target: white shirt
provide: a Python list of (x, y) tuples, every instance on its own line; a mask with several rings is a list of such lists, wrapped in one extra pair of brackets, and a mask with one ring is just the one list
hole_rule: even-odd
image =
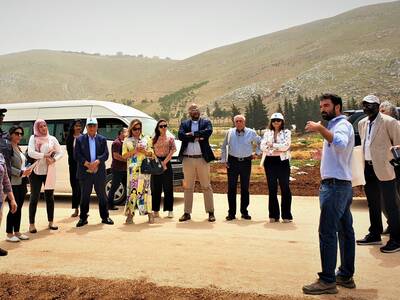
[(35, 139), (33, 134), (29, 139), (28, 148), (28, 155), (32, 158), (37, 160), (38, 162), (34, 169), (34, 173), (37, 175), (47, 175), (47, 170), (48, 166), (44, 155), (49, 152), (50, 149), (52, 149), (56, 152), (53, 158), (57, 161), (63, 156), (58, 140), (53, 136), (49, 135), (49, 142), (41, 146), (40, 152), (37, 152), (35, 148)]
[[(202, 155), (202, 154), (199, 142), (197, 141), (195, 142), (189, 142), (187, 147), (184, 152), (185, 155)], [(191, 132), (193, 133), (197, 131), (199, 131), (199, 122), (197, 121), (192, 120), (191, 123)]]
[(367, 123), (367, 127), (365, 139), (364, 144), (364, 156), (365, 160), (370, 161), (372, 160), (371, 154), (370, 150), (371, 138), (374, 132), (375, 128), (375, 120), (371, 122), (368, 119)]
[[(263, 152), (263, 156), (280, 156), (282, 161), (290, 159), (290, 155), (291, 137), (291, 131), (287, 129), (280, 130), (276, 138), (276, 142), (274, 139), (274, 130), (267, 129), (264, 134), (263, 138), (262, 138), (260, 147)], [(272, 144), (272, 147), (268, 147), (268, 144)], [(277, 150), (281, 152), (275, 152), (272, 150)]]

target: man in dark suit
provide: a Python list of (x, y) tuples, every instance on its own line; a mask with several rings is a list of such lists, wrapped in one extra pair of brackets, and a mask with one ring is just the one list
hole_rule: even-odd
[(210, 169), (209, 162), (216, 159), (209, 144), (209, 139), (213, 130), (210, 120), (201, 118), (199, 109), (196, 104), (190, 104), (188, 111), (191, 119), (183, 121), (180, 126), (178, 135), (182, 143), (179, 155), (183, 161), (184, 183), (184, 213), (179, 220), (181, 222), (186, 221), (191, 219), (192, 206), (193, 202), (193, 195), (196, 178), (200, 181), (201, 188), (202, 188), (206, 212), (209, 214), (208, 220), (211, 222), (215, 221), (213, 198), (213, 193), (210, 182)]
[(107, 198), (105, 190), (106, 175), (105, 162), (108, 158), (109, 154), (107, 146), (107, 142), (106, 138), (96, 133), (98, 127), (96, 118), (88, 118), (86, 123), (87, 129), (87, 134), (82, 135), (76, 140), (75, 151), (75, 157), (78, 163), (77, 174), (80, 183), (81, 189), (80, 218), (76, 226), (79, 227), (86, 225), (89, 209), (90, 197), (93, 187), (93, 185), (99, 201), (99, 209), (102, 223), (110, 225), (115, 223), (109, 218), (109, 214), (107, 206)]

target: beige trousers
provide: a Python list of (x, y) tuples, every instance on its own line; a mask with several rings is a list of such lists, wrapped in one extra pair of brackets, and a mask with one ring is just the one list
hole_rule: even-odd
[(190, 214), (192, 213), (193, 199), (193, 195), (195, 184), (197, 178), (200, 182), (201, 188), (203, 193), (204, 203), (206, 212), (214, 212), (213, 193), (210, 181), (210, 167), (208, 163), (202, 158), (193, 158), (183, 157), (183, 166), (184, 180), (183, 184), (184, 190), (184, 212)]

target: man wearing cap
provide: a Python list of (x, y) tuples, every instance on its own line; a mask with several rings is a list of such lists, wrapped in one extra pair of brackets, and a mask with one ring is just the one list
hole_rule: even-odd
[(86, 123), (87, 133), (79, 137), (76, 141), (75, 152), (75, 156), (78, 163), (77, 176), (80, 182), (81, 190), (80, 219), (76, 226), (79, 227), (86, 225), (89, 211), (90, 196), (94, 185), (95, 191), (99, 201), (99, 210), (102, 221), (102, 223), (110, 225), (115, 224), (109, 217), (106, 192), (105, 191), (106, 173), (105, 162), (108, 158), (109, 154), (107, 146), (107, 139), (97, 133), (98, 125), (96, 118), (88, 118)]
[(179, 156), (183, 161), (184, 183), (184, 213), (178, 221), (183, 222), (191, 219), (191, 214), (192, 210), (194, 189), (196, 178), (200, 181), (201, 188), (203, 192), (204, 203), (206, 212), (209, 214), (208, 221), (213, 222), (215, 221), (213, 197), (213, 193), (210, 181), (210, 168), (209, 164), (215, 157), (209, 143), (209, 138), (213, 131), (212, 124), (210, 120), (200, 117), (200, 111), (197, 105), (193, 103), (189, 106), (188, 111), (191, 119), (182, 121), (180, 125), (178, 136), (182, 143)]
[(400, 251), (400, 220), (398, 203), (395, 197), (399, 197), (396, 191), (395, 173), (394, 168), (390, 163), (393, 157), (390, 150), (392, 146), (400, 144), (400, 126), (396, 119), (379, 112), (380, 100), (374, 95), (368, 95), (363, 100), (362, 104), (364, 112), (367, 116), (358, 123), (358, 127), (364, 156), (365, 164), (364, 174), (366, 182), (365, 189), (369, 210), (370, 223), (369, 232), (363, 239), (357, 240), (357, 245), (367, 245), (382, 244), (381, 237), (383, 229), (381, 211), (381, 196), (387, 211), (390, 237), (386, 245), (380, 248), (381, 252), (390, 253)]
[[(246, 220), (251, 220), (251, 216), (249, 214), (247, 209), (249, 204), (249, 188), (252, 160), (257, 154), (260, 155), (261, 151), (259, 147), (261, 139), (253, 129), (247, 128), (245, 123), (246, 119), (243, 115), (236, 115), (234, 118), (234, 123), (235, 127), (228, 130), (221, 148), (221, 162), (226, 163), (228, 180), (228, 202), (229, 208), (226, 220), (230, 221), (236, 218), (236, 197), (238, 177), (240, 176), (241, 192), (241, 203), (240, 207), (241, 217)], [(256, 144), (256, 152), (253, 151), (253, 145)]]
[(2, 108), (0, 110), (0, 153), (2, 153), (5, 160), (6, 167), (7, 167), (8, 176), (11, 178), (11, 173), (12, 175), (11, 168), (11, 159), (13, 152), (11, 142), (10, 142), (8, 137), (8, 133), (3, 131), (1, 127), (3, 123), (3, 120), (8, 109)]

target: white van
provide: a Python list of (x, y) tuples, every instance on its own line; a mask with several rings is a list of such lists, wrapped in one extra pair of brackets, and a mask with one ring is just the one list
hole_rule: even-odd
[[(72, 193), (69, 181), (68, 154), (66, 150), (65, 141), (71, 122), (75, 119), (81, 119), (84, 125), (88, 117), (95, 117), (98, 121), (98, 133), (106, 137), (108, 141), (110, 155), (106, 163), (107, 173), (107, 183), (106, 188), (107, 194), (110, 188), (112, 177), (110, 168), (112, 159), (111, 154), (111, 143), (116, 139), (119, 128), (128, 127), (131, 120), (137, 118), (141, 120), (143, 124), (143, 133), (152, 137), (157, 122), (154, 118), (138, 110), (128, 106), (112, 102), (92, 100), (70, 100), (66, 101), (55, 101), (2, 104), (1, 107), (7, 109), (2, 128), (6, 133), (12, 125), (21, 125), (24, 129), (24, 136), (21, 142), (21, 147), (24, 152), (30, 137), (33, 133), (33, 124), (36, 119), (43, 119), (47, 122), (49, 134), (55, 136), (58, 140), (64, 153), (63, 157), (57, 164), (57, 177), (55, 191), (56, 194)], [(181, 142), (177, 140), (176, 143), (178, 150), (171, 161), (174, 175), (174, 185), (180, 185), (183, 179), (182, 165), (177, 157)], [(125, 193), (122, 183), (115, 194), (114, 203), (119, 204), (125, 200)]]

